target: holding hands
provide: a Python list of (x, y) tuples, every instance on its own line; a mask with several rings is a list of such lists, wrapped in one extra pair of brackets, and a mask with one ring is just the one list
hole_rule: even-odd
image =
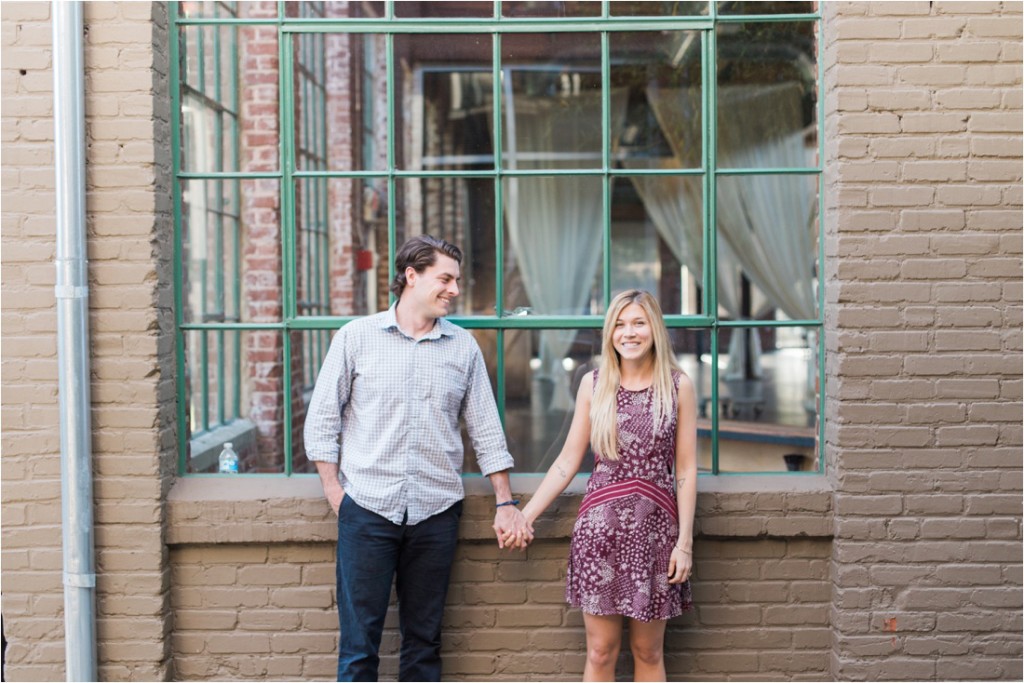
[(521, 511), (512, 504), (499, 504), (497, 508), (493, 527), (500, 548), (525, 550), (534, 537), (533, 529)]

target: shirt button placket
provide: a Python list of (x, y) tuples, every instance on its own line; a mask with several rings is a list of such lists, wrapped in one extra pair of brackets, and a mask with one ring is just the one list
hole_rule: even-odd
[(406, 370), (405, 376), (412, 379), (412, 388), (411, 395), (414, 399), (410, 409), (411, 414), (407, 415), (407, 422), (410, 426), (411, 432), (408, 439), (409, 451), (405, 454), (406, 462), (406, 487), (414, 493), (408, 497), (408, 507), (411, 515), (413, 509), (418, 509), (415, 492), (418, 461), (421, 456), (426, 433), (426, 407), (429, 400), (429, 373), (425, 366), (426, 343), (423, 339), (413, 342), (413, 351), (409, 356), (410, 365)]

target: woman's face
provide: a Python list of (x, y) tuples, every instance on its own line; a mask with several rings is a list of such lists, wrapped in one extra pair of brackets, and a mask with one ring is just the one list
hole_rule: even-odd
[(615, 322), (612, 337), (613, 346), (623, 361), (643, 359), (653, 349), (653, 338), (650, 322), (643, 308), (637, 304), (631, 303), (622, 310)]

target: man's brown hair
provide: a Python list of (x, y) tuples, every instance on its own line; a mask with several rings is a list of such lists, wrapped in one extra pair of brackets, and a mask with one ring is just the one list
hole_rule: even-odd
[(442, 254), (451, 258), (461, 265), (463, 255), (461, 250), (456, 246), (446, 241), (427, 234), (422, 234), (408, 240), (399, 249), (395, 258), (395, 276), (390, 288), (399, 299), (407, 283), (405, 273), (406, 268), (411, 266), (417, 273), (421, 273), (426, 269), (436, 263), (438, 253)]

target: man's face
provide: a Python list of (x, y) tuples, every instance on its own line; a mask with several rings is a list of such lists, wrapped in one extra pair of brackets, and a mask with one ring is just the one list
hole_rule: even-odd
[(406, 286), (402, 296), (403, 301), (408, 297), (413, 311), (431, 318), (439, 318), (450, 314), (454, 299), (459, 295), (460, 266), (457, 261), (443, 254), (438, 253), (435, 263), (419, 273), (410, 267), (406, 269)]

